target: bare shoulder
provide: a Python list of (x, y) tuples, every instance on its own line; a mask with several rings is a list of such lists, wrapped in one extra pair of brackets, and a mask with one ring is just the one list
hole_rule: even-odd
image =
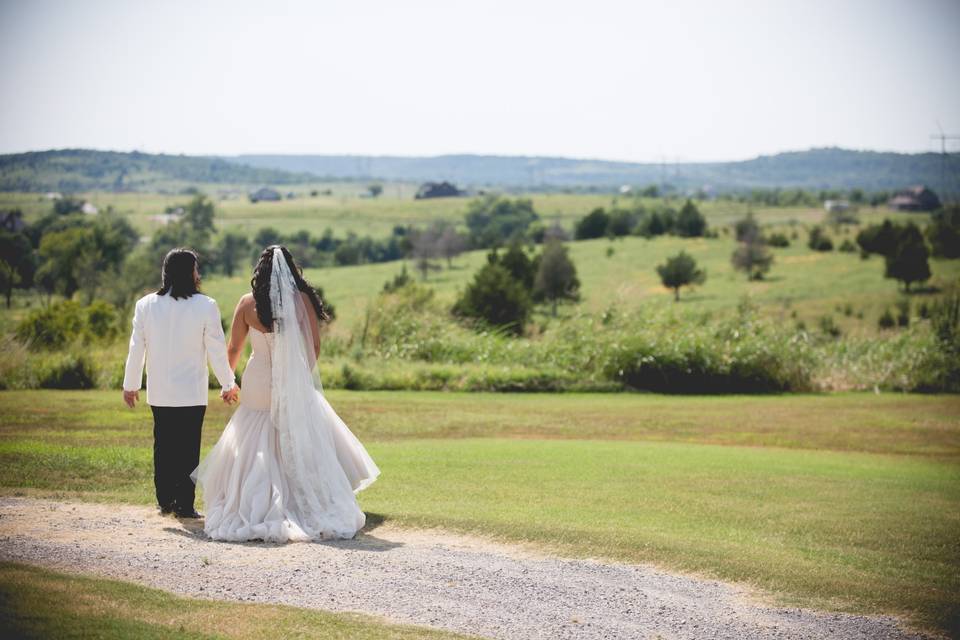
[(255, 305), (254, 297), (252, 293), (247, 293), (242, 295), (238, 302), (238, 308), (244, 309), (251, 308)]

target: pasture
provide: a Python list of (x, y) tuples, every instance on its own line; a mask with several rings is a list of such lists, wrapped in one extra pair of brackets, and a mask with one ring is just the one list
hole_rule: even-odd
[[(831, 315), (845, 332), (861, 335), (876, 335), (878, 315), (902, 298), (897, 282), (883, 278), (883, 260), (875, 256), (863, 261), (856, 253), (816, 252), (807, 249), (803, 232), (789, 248), (772, 250), (776, 259), (769, 275), (763, 281), (750, 281), (730, 265), (730, 256), (737, 245), (728, 235), (713, 239), (688, 239), (665, 236), (649, 239), (630, 237), (614, 240), (599, 239), (568, 243), (581, 283), (581, 302), (574, 309), (597, 315), (607, 310), (660, 309), (674, 305), (672, 292), (662, 286), (655, 267), (682, 250), (690, 253), (707, 272), (707, 282), (691, 291), (682, 291), (678, 311), (731, 312), (746, 296), (766, 314), (783, 321), (800, 320), (813, 327), (823, 315)], [(322, 287), (337, 311), (334, 334), (344, 336), (358, 331), (368, 303), (401, 269), (400, 261), (376, 264), (307, 270), (305, 274), (312, 284)], [(423, 283), (435, 290), (440, 301), (450, 306), (486, 260), (487, 251), (472, 251), (455, 258), (451, 267), (430, 273)], [(248, 274), (228, 278), (216, 276), (205, 279), (204, 290), (219, 301), (223, 315), (230, 315), (238, 298), (249, 290)], [(945, 287), (960, 280), (960, 262), (951, 260), (931, 260), (932, 286)], [(407, 272), (420, 281), (412, 263), (406, 262)], [(930, 296), (919, 294), (911, 296), (917, 305)], [(565, 306), (562, 316), (571, 314), (575, 307)], [(855, 237), (854, 230), (838, 236)], [(539, 318), (550, 323), (545, 312)], [(844, 311), (850, 304), (850, 316)]]
[[(958, 621), (960, 498), (960, 402), (956, 397), (857, 394), (699, 397), (592, 394), (534, 395), (330, 391), (330, 401), (368, 448), (383, 472), (377, 483), (359, 496), (372, 521), (479, 534), (499, 540), (531, 543), (566, 555), (643, 562), (762, 587), (780, 603), (850, 611), (899, 614), (931, 629), (955, 628)], [(152, 500), (150, 419), (144, 407), (132, 412), (121, 408), (117, 391), (59, 392), (0, 392), (0, 486), (5, 494), (147, 504)], [(230, 412), (212, 397), (204, 437), (204, 451), (216, 440)]]
[[(217, 211), (217, 226), (222, 230), (237, 230), (253, 236), (260, 228), (270, 226), (285, 234), (305, 230), (317, 236), (329, 227), (336, 237), (343, 238), (350, 232), (380, 238), (387, 236), (395, 225), (425, 226), (437, 219), (462, 224), (470, 197), (415, 200), (416, 184), (385, 184), (383, 195), (377, 198), (361, 197), (367, 183), (320, 183), (276, 188), (282, 193), (295, 192), (297, 197), (274, 202), (250, 203), (245, 190), (233, 185), (205, 185), (203, 189), (214, 201)], [(102, 210), (109, 206), (127, 217), (142, 234), (149, 237), (161, 224), (153, 219), (167, 208), (185, 204), (192, 196), (172, 193), (132, 192), (128, 193), (93, 192), (73, 194), (78, 199), (90, 201)], [(597, 207), (609, 207), (615, 203), (630, 205), (634, 198), (619, 198), (608, 193), (528, 193), (508, 196), (530, 198), (539, 217), (547, 223), (557, 222), (569, 229), (579, 219)], [(786, 225), (790, 223), (817, 224), (824, 219), (822, 208), (761, 206), (721, 200), (697, 203), (712, 226), (730, 225), (751, 210), (762, 224)], [(42, 193), (2, 192), (0, 196), (0, 210), (20, 209), (30, 221), (49, 211), (52, 204)], [(878, 222), (887, 216), (897, 220), (914, 219), (922, 216), (892, 212), (883, 207), (864, 207), (860, 213), (862, 224)], [(309, 196), (311, 191), (331, 190), (331, 195)], [(637, 200), (649, 206), (659, 199), (644, 198)], [(671, 204), (677, 208), (684, 202), (682, 198), (673, 198)], [(228, 197), (217, 194), (228, 190)]]

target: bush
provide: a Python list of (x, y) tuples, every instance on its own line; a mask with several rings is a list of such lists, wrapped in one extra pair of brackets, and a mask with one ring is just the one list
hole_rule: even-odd
[(844, 239), (838, 249), (840, 252), (851, 253), (857, 252), (858, 250), (855, 244), (848, 239)]
[(645, 334), (629, 338), (621, 345), (616, 345), (605, 369), (607, 376), (632, 388), (667, 393), (757, 393), (807, 390), (812, 388), (812, 362), (804, 342), (795, 334), (770, 332), (753, 327), (750, 331), (738, 330), (732, 325), (712, 335), (706, 331), (686, 331), (681, 335), (670, 336)]
[(55, 350), (60, 349), (82, 336), (86, 328), (87, 319), (82, 306), (73, 301), (67, 300), (31, 312), (17, 325), (15, 332), (18, 339), (22, 342), (26, 343), (31, 350)]
[(90, 358), (85, 355), (67, 354), (47, 362), (37, 368), (37, 383), (40, 388), (55, 389), (90, 389), (96, 387), (96, 370)]
[(907, 327), (910, 323), (910, 301), (906, 299), (902, 299), (895, 303), (898, 311), (897, 316), (897, 325), (901, 327)]
[(394, 278), (390, 281), (385, 282), (382, 291), (385, 293), (392, 293), (411, 283), (412, 279), (407, 272), (406, 265), (404, 264), (400, 273), (394, 276)]
[(116, 337), (120, 332), (120, 315), (114, 306), (101, 300), (97, 300), (90, 304), (86, 309), (86, 327), (88, 335), (93, 338), (101, 340), (110, 340)]
[(811, 229), (808, 241), (808, 247), (813, 250), (818, 251), (833, 251), (833, 244), (829, 237), (825, 235), (823, 230), (820, 226), (816, 226)]
[(120, 322), (120, 315), (116, 307), (99, 299), (85, 307), (71, 300), (67, 300), (33, 311), (17, 325), (15, 332), (17, 339), (26, 344), (32, 350), (58, 350), (78, 340), (91, 341), (110, 341), (117, 337), (121, 331)]
[(785, 248), (790, 246), (790, 241), (784, 233), (777, 232), (770, 235), (767, 239), (767, 244), (772, 247), (781, 248)]
[(499, 327), (518, 335), (522, 334), (532, 306), (530, 297), (523, 285), (511, 276), (505, 268), (496, 263), (488, 263), (482, 267), (452, 308), (452, 312), (457, 316), (477, 319), (490, 326)]
[(931, 309), (931, 324), (937, 343), (937, 348), (929, 352), (929, 356), (925, 361), (925, 380), (917, 386), (919, 390), (958, 392), (960, 388), (960, 293), (951, 293)]
[(603, 208), (596, 208), (577, 222), (574, 235), (575, 239), (579, 240), (599, 238), (605, 236), (610, 222), (610, 218)]
[(838, 325), (834, 321), (833, 316), (827, 315), (821, 317), (819, 321), (819, 327), (822, 333), (833, 338), (839, 338), (842, 334), (842, 332)]
[(889, 309), (885, 309), (881, 315), (878, 320), (878, 327), (881, 329), (888, 329), (892, 328), (896, 325), (896, 321), (893, 315)]

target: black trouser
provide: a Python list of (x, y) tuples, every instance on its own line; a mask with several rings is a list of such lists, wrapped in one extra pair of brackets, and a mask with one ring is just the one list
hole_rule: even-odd
[(154, 477), (157, 501), (162, 509), (180, 512), (190, 512), (194, 509), (195, 487), (190, 475), (199, 463), (202, 424), (206, 409), (205, 405), (178, 407), (151, 406), (154, 418)]

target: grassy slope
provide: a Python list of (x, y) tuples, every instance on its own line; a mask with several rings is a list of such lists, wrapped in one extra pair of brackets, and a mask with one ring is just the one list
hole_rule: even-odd
[[(857, 254), (812, 252), (799, 242), (786, 249), (774, 249), (775, 263), (766, 281), (751, 282), (731, 268), (730, 257), (736, 245), (728, 236), (710, 240), (663, 237), (650, 240), (632, 237), (616, 241), (594, 240), (570, 243), (570, 253), (578, 269), (583, 301), (577, 308), (598, 314), (613, 305), (622, 309), (672, 305), (672, 293), (662, 287), (655, 269), (669, 256), (685, 249), (709, 274), (705, 285), (681, 294), (681, 309), (716, 311), (733, 309), (744, 296), (750, 296), (765, 312), (788, 320), (793, 311), (812, 328), (822, 315), (832, 314), (843, 330), (871, 334), (876, 332), (876, 320), (886, 307), (891, 307), (901, 296), (897, 282), (883, 278), (884, 262), (876, 256), (862, 261)], [(402, 268), (398, 262), (356, 266), (308, 270), (306, 275), (313, 284), (323, 287), (327, 297), (336, 305), (338, 317), (334, 331), (341, 336), (357, 329), (368, 302)], [(452, 267), (429, 276), (427, 284), (436, 289), (439, 299), (452, 304), (459, 290), (463, 289), (486, 259), (484, 251), (474, 251), (457, 258)], [(204, 289), (219, 301), (224, 314), (231, 314), (235, 302), (250, 288), (247, 275), (232, 278), (214, 277), (205, 280)], [(941, 286), (960, 280), (960, 261), (931, 260), (932, 283)], [(846, 317), (836, 309), (850, 303), (854, 314), (862, 310), (864, 318)], [(614, 248), (613, 256), (607, 257), (607, 247)], [(916, 295), (916, 304), (927, 296)]]
[[(373, 522), (385, 519), (412, 526), (438, 526), (516, 541), (529, 541), (573, 555), (647, 561), (765, 587), (785, 602), (869, 612), (896, 612), (941, 629), (957, 624), (960, 511), (960, 400), (954, 397), (845, 394), (826, 396), (679, 398), (644, 395), (536, 395), (330, 392), (330, 400), (365, 443), (384, 473), (359, 499)], [(2, 491), (143, 503), (151, 502), (150, 432), (147, 412), (118, 411), (119, 397), (107, 392), (27, 392), (0, 394), (0, 486)], [(204, 447), (216, 440), (228, 412), (212, 404)]]
[(23, 638), (99, 638), (103, 640), (158, 639), (166, 638), (244, 640), (268, 637), (340, 640), (351, 638), (383, 638), (395, 640), (467, 638), (461, 635), (409, 625), (386, 624), (372, 617), (358, 614), (337, 614), (285, 606), (235, 603), (179, 597), (162, 591), (119, 581), (78, 576), (11, 563), (0, 563), (0, 625), (6, 637)]
[[(874, 331), (878, 315), (898, 298), (897, 284), (882, 277), (883, 265), (877, 257), (862, 262), (855, 254), (811, 253), (805, 246), (806, 234), (801, 228), (799, 240), (786, 250), (776, 249), (774, 268), (765, 282), (748, 282), (729, 265), (734, 244), (728, 235), (712, 241), (666, 237), (649, 240), (629, 238), (611, 243), (605, 239), (570, 244), (582, 283), (583, 309), (596, 313), (614, 304), (624, 307), (669, 303), (670, 294), (661, 287), (654, 267), (683, 248), (694, 255), (708, 274), (706, 285), (684, 296), (684, 308), (713, 310), (734, 307), (743, 295), (750, 295), (772, 313), (786, 316), (794, 309), (809, 324), (847, 302), (866, 316), (864, 321), (836, 315), (843, 329)], [(424, 224), (439, 218), (461, 223), (469, 200), (462, 198), (414, 201), (408, 185), (388, 185), (384, 196), (374, 199), (357, 197), (358, 184), (331, 185), (335, 195), (251, 204), (245, 197), (217, 201), (217, 224), (221, 229), (236, 228), (252, 233), (267, 225), (288, 234), (304, 228), (317, 235), (329, 226), (339, 238), (351, 231), (383, 238), (395, 224)], [(366, 303), (400, 268), (399, 262), (332, 269), (310, 270), (309, 275), (338, 307), (339, 318), (335, 332), (345, 336), (361, 319)], [(171, 194), (84, 194), (103, 208), (109, 204), (127, 215), (142, 232), (149, 235), (157, 226), (150, 217), (189, 198)], [(611, 196), (584, 194), (532, 194), (536, 210), (545, 221), (557, 220), (570, 229), (576, 220), (597, 206), (611, 206)], [(464, 287), (484, 259), (484, 252), (469, 253), (455, 261), (454, 268), (431, 275), (430, 281), (443, 299), (452, 302), (457, 290)], [(753, 211), (763, 225), (780, 225), (789, 233), (791, 220), (806, 225), (823, 222), (822, 209), (757, 207)], [(224, 314), (230, 313), (238, 297), (249, 288), (246, 273), (231, 279), (208, 275), (204, 288), (220, 301)], [(746, 213), (747, 205), (718, 201), (700, 204), (712, 227), (729, 225)], [(31, 218), (49, 210), (52, 204), (37, 194), (1, 193), (0, 210), (19, 206)], [(935, 284), (960, 281), (960, 264), (956, 261), (931, 261)], [(887, 217), (924, 221), (927, 216), (865, 208), (860, 215), (864, 225)], [(0, 330), (22, 314), (22, 309), (0, 314)], [(856, 228), (836, 238), (855, 237)], [(607, 258), (608, 246), (615, 251)]]

